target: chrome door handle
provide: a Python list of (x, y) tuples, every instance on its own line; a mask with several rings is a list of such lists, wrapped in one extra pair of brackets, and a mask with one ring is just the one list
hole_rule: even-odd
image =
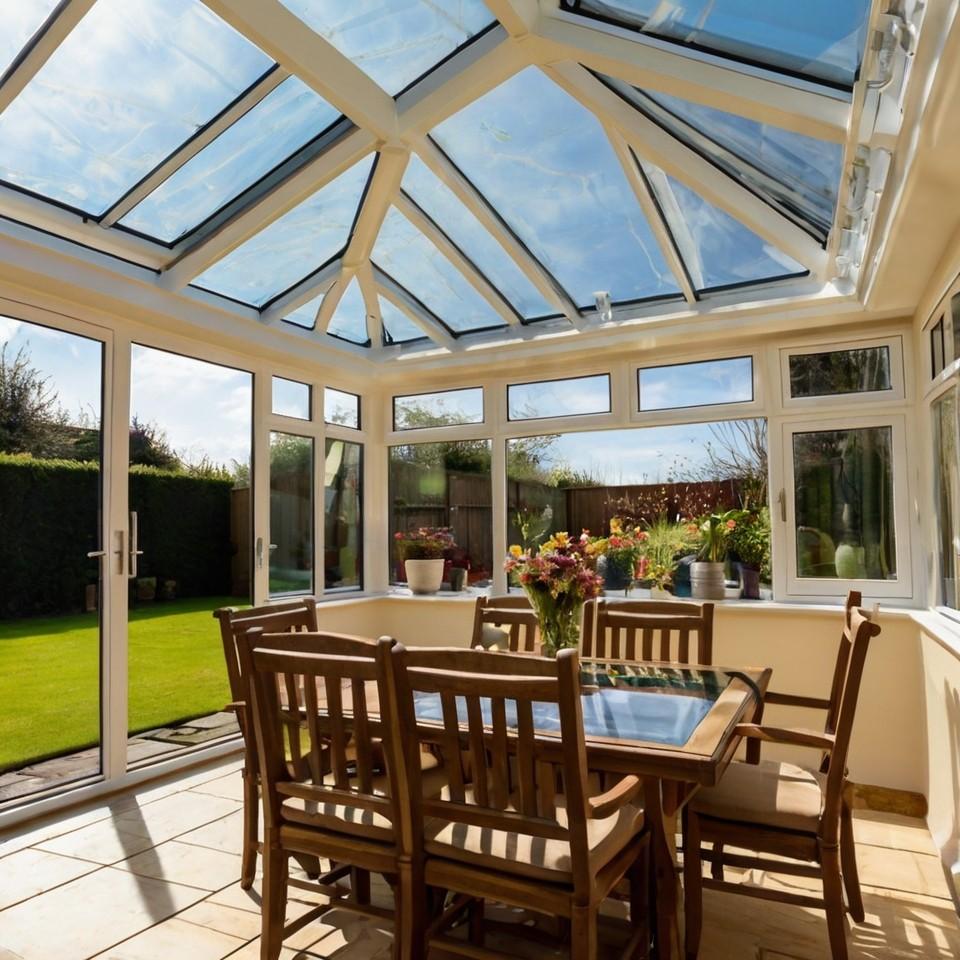
[(786, 522), (787, 518), (787, 511), (786, 494), (785, 489), (781, 489), (778, 495), (778, 499), (780, 510), (780, 517), (781, 521)]
[(139, 549), (139, 540), (138, 515), (136, 511), (131, 511), (129, 517), (130, 536), (129, 543), (129, 570), (128, 577), (135, 578), (138, 574), (138, 560), (139, 556), (143, 555), (143, 551)]
[(86, 553), (86, 558), (101, 558), (106, 556), (106, 550), (97, 550), (95, 551), (90, 551)]

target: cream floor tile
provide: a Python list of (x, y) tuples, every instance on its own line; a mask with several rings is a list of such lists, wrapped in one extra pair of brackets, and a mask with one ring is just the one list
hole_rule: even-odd
[(177, 838), (182, 842), (207, 847), (229, 853), (238, 854), (242, 853), (242, 842), (243, 814), (241, 810), (181, 835)]
[(240, 808), (239, 803), (224, 798), (186, 792), (180, 792), (135, 809), (121, 813), (117, 820), (120, 829), (150, 837), (156, 845), (230, 814)]
[(0, 858), (4, 857), (31, 846), (92, 824), (110, 819), (118, 814), (129, 802), (128, 797), (112, 801), (108, 804), (103, 803), (73, 811), (57, 817), (45, 818), (0, 834)]
[(243, 939), (232, 936), (184, 921), (177, 916), (148, 929), (98, 955), (96, 960), (163, 960), (175, 958), (186, 960), (220, 960), (244, 945)]
[(28, 848), (15, 853), (4, 859), (0, 871), (0, 910), (77, 878), (98, 869), (98, 864)]
[(895, 814), (864, 810), (854, 812), (854, 835), (857, 843), (938, 856), (938, 852), (923, 820)]
[(920, 854), (907, 850), (885, 849), (862, 844), (857, 846), (857, 861), (861, 884), (943, 898), (949, 897), (942, 862), (938, 856)]
[(240, 772), (236, 771), (190, 788), (190, 792), (208, 794), (238, 801), (243, 801), (243, 780)]
[(155, 843), (151, 838), (138, 832), (132, 832), (122, 828), (118, 819), (112, 819), (87, 826), (39, 844), (38, 848), (45, 851), (90, 861), (101, 864), (111, 864), (144, 851)]
[(83, 960), (154, 925), (202, 898), (202, 891), (131, 874), (114, 868), (104, 868), (0, 912), (0, 946), (27, 960)]
[(200, 888), (208, 892), (223, 888), (236, 881), (240, 874), (241, 858), (236, 855), (204, 847), (192, 845), (173, 840), (158, 845), (117, 864), (118, 868), (140, 875)]
[(260, 935), (261, 928), (260, 913), (215, 903), (208, 899), (201, 901), (178, 915), (179, 919), (200, 925), (209, 929), (234, 936), (246, 942)]

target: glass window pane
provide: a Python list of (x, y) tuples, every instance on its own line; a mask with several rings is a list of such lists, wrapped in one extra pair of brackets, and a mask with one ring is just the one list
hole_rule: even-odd
[(302, 305), (283, 318), (285, 322), (289, 322), (306, 329), (314, 329), (318, 312), (322, 303), (323, 295), (321, 294)]
[(458, 333), (505, 326), (504, 321), (466, 279), (462, 273), (408, 220), (396, 208), (391, 207), (383, 223), (372, 253), (372, 260), (420, 301), (451, 330)]
[(274, 415), (284, 416), (307, 421), (311, 420), (311, 385), (275, 376), (272, 379), (272, 411)]
[(324, 415), (326, 423), (344, 426), (356, 429), (360, 428), (360, 397), (354, 394), (327, 387), (324, 390)]
[(393, 343), (404, 343), (424, 339), (425, 335), (422, 329), (410, 320), (405, 313), (388, 300), (381, 296), (379, 300), (384, 342), (388, 344)]
[(888, 426), (798, 433), (793, 436), (796, 524), (797, 573), (802, 578), (897, 580), (893, 487), (892, 428)]
[(403, 189), (415, 202), (469, 258), (511, 304), (520, 315), (529, 320), (550, 315), (555, 312), (492, 236), (446, 185), (434, 175), (418, 156), (412, 155), (402, 182)]
[(58, 5), (58, 0), (17, 0), (17, 2), (5, 4), (2, 15), (3, 28), (0, 32), (0, 78), (4, 75), (20, 53)]
[(394, 397), (394, 428), (399, 430), (478, 423), (482, 423), (484, 419), (482, 388), (466, 388), (418, 395), (398, 396)]
[(197, 226), (329, 127), (339, 116), (338, 112), (297, 78), (291, 76), (179, 169), (123, 218), (119, 224), (171, 244)]
[(794, 398), (827, 396), (892, 390), (890, 349), (886, 345), (845, 350), (798, 354), (789, 356), (790, 396)]
[(944, 318), (941, 318), (930, 332), (931, 362), (931, 376), (936, 377), (944, 368), (946, 364), (946, 348), (944, 330)]
[(346, 245), (373, 162), (372, 156), (360, 161), (318, 191), (311, 197), (279, 218), (193, 280), (195, 285), (257, 307), (285, 291), (335, 256)]
[(521, 420), (608, 413), (611, 408), (609, 373), (595, 376), (516, 384), (507, 386), (508, 420)]
[(314, 442), (312, 438), (278, 432), (270, 432), (270, 531), (269, 556), (269, 596), (308, 594), (314, 593), (313, 563), (314, 543), (314, 509), (313, 505), (314, 469)]
[(932, 406), (934, 434), (934, 476), (939, 579), (935, 602), (957, 609), (960, 605), (960, 522), (960, 454), (958, 450), (958, 416), (957, 391), (952, 389), (936, 401)]
[(768, 67), (847, 88), (852, 87), (860, 65), (864, 47), (869, 6), (868, 0), (813, 0), (800, 4), (785, 0), (770, 0), (762, 4), (746, 4), (741, 0), (590, 0), (561, 0), (562, 6), (653, 35)]
[(197, 0), (170, 0), (162, 4), (145, 0), (99, 0), (0, 118), (0, 179), (92, 214), (101, 214), (193, 134), (211, 120), (269, 68), (272, 61)]
[[(481, 587), (489, 585), (493, 564), (492, 521), (491, 445), (489, 440), (476, 440), (394, 446), (389, 449), (389, 486), (391, 543), (396, 543), (398, 534), (409, 534), (423, 529), (446, 528), (452, 536), (453, 544), (444, 550), (446, 580), (451, 568), (466, 568), (468, 583)], [(401, 550), (398, 546), (390, 560), (391, 582), (406, 581)]]
[(960, 294), (957, 294), (952, 297), (950, 314), (952, 331), (951, 341), (952, 353), (949, 360), (954, 361), (960, 359)]
[(651, 411), (718, 404), (750, 402), (754, 399), (752, 356), (715, 360), (638, 369), (639, 411)]
[(365, 302), (359, 284), (356, 279), (352, 279), (336, 307), (327, 328), (327, 334), (358, 344), (368, 344), (369, 340), (366, 319), (366, 311)]
[(324, 493), (325, 528), (324, 555), (325, 589), (358, 589), (362, 587), (363, 537), (362, 504), (362, 445), (341, 440), (326, 439)]
[(570, 97), (536, 68), (527, 68), (442, 123), (431, 134), (580, 307), (593, 307), (595, 292), (605, 289), (614, 302), (678, 295), (678, 288), (603, 130), (595, 116)]
[(349, 58), (388, 93), (395, 95), (492, 22), (492, 16), (481, 0), (458, 0), (454, 2), (437, 3), (432, 0), (350, 0), (283, 0), (284, 5)]

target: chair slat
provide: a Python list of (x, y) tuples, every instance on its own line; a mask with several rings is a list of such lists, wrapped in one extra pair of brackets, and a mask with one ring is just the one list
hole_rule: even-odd
[(659, 658), (664, 661), (669, 661), (672, 659), (671, 652), (671, 629), (667, 626), (662, 626), (659, 632), (660, 641), (659, 648)]
[(319, 727), (319, 712), (316, 682), (312, 677), (303, 683), (304, 699), (304, 707), (310, 740), (309, 759), (310, 773), (314, 783), (322, 783), (324, 775), (323, 737)]
[(537, 798), (535, 790), (535, 760), (534, 731), (531, 700), (520, 700), (516, 702), (517, 718), (517, 752), (516, 759), (519, 795), (519, 809), (525, 816), (537, 816)]
[(346, 744), (346, 732), (343, 720), (342, 691), (342, 677), (328, 675), (324, 679), (327, 712), (330, 723), (330, 744), (331, 770), (337, 787), (344, 788), (349, 785), (349, 777), (347, 769)]
[(470, 750), (470, 764), (471, 780), (475, 792), (476, 802), (484, 807), (488, 804), (488, 785), (486, 749), (484, 739), (484, 727), (480, 699), (475, 696), (466, 697)]
[(462, 763), (459, 723), (454, 693), (442, 692), (441, 697), (442, 712), (444, 728), (443, 750), (449, 775), (449, 787), (452, 800), (463, 802), (465, 795), (465, 788)]
[(677, 632), (679, 637), (678, 644), (678, 660), (688, 664), (690, 654), (689, 645), (690, 636), (688, 629), (682, 629)]
[(510, 780), (506, 718), (506, 706), (503, 697), (494, 697), (491, 701), (492, 729), (491, 795), (493, 805), (500, 810), (507, 808), (510, 792)]
[(367, 701), (367, 683), (361, 679), (352, 679), (351, 684), (353, 715), (353, 733), (352, 742), (355, 748), (357, 781), (360, 791), (366, 793), (372, 792), (373, 771), (372, 750), (372, 742), (369, 724)]
[(653, 632), (652, 628), (648, 626), (644, 626), (642, 630), (642, 655), (641, 659), (645, 661), (649, 661), (653, 659)]

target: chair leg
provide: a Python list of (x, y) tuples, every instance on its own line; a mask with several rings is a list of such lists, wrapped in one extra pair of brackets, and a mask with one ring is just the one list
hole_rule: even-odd
[[(694, 813), (684, 810), (684, 860), (683, 865), (685, 932), (685, 949), (687, 960), (696, 960), (699, 949), (702, 927), (702, 869), (700, 824), (699, 817)], [(714, 844), (715, 855), (719, 844)]]
[(371, 883), (369, 871), (354, 867), (351, 870), (351, 886), (355, 903), (361, 905), (369, 905), (371, 900)]
[(264, 869), (262, 899), (261, 960), (278, 960), (282, 947), (286, 907), (288, 868), (288, 855), (278, 844), (272, 835), (272, 830), (268, 829), (263, 850)]
[(724, 872), (723, 859), (724, 845), (722, 841), (715, 841), (713, 847), (713, 854), (711, 864), (711, 875), (713, 879), (722, 881), (724, 878)]
[(570, 954), (571, 960), (596, 960), (598, 947), (598, 907), (594, 905), (583, 905), (575, 903), (572, 908), (570, 946)]
[(469, 939), (471, 944), (481, 947), (485, 944), (485, 900), (478, 898), (472, 901), (468, 909), (469, 925)]
[(846, 938), (847, 934), (846, 908), (844, 904), (839, 851), (838, 847), (821, 847), (821, 865), (829, 939), (833, 960), (847, 960), (848, 955)]
[(841, 809), (840, 834), (842, 875), (846, 891), (849, 913), (855, 923), (862, 923), (865, 918), (865, 914), (858, 874), (852, 814), (850, 807), (844, 802)]
[(632, 935), (640, 928), (644, 931), (643, 950), (640, 958), (648, 958), (650, 953), (652, 912), (650, 898), (650, 847), (648, 841), (644, 846), (641, 854), (628, 871), (630, 923)]
[(257, 777), (253, 772), (243, 770), (243, 828), (241, 874), (240, 884), (242, 889), (249, 890), (252, 886), (256, 875), (258, 847), (259, 801)]
[[(393, 955), (394, 960), (424, 960), (427, 954), (426, 931), (427, 900), (421, 866), (416, 861), (400, 858), (394, 892), (395, 902), (395, 913)], [(369, 882), (369, 872), (362, 871), (366, 876)]]

